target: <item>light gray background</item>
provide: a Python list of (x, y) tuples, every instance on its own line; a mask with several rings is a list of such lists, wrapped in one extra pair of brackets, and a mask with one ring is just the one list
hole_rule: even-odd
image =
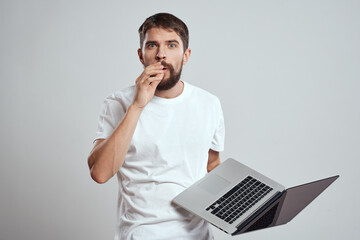
[(214, 229), (217, 239), (360, 239), (359, 210), (360, 106), (360, 1), (177, 1), (150, 1), (134, 2), (85, 0), (81, 1), (1, 0), (0, 9), (1, 144), (0, 189), (0, 240), (77, 239), (113, 239), (118, 181), (114, 178), (104, 185), (98, 185), (90, 179), (86, 161), (97, 128), (97, 119), (103, 99), (113, 91), (124, 88), (133, 83), (142, 70), (137, 54), (138, 42), (137, 30), (146, 17), (158, 12), (170, 12), (185, 20), (190, 30), (190, 45), (192, 55), (184, 70), (182, 79), (216, 94), (221, 100), (227, 128), (226, 149), (221, 155), (222, 160), (232, 157), (258, 170), (288, 187), (339, 173), (342, 177), (290, 223), (284, 226), (233, 237)]

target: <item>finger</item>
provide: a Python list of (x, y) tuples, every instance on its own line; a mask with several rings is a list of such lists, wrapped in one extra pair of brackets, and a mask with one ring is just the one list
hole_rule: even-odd
[(156, 80), (152, 82), (149, 84), (153, 89), (157, 89), (156, 88), (159, 84), (161, 81), (162, 80)]
[(151, 84), (151, 82), (160, 81), (163, 79), (164, 75), (165, 74), (159, 74), (153, 77), (150, 77), (146, 79), (142, 82), (142, 84), (147, 85)]
[(159, 74), (164, 72), (163, 68), (154, 68), (150, 69), (148, 69), (143, 73), (147, 76), (149, 76)]
[(145, 73), (144, 72), (136, 79), (136, 83), (139, 84), (143, 83), (145, 81), (149, 78), (153, 78), (160, 77), (162, 78), (164, 74), (164, 71), (162, 70), (155, 70)]
[(160, 63), (162, 62), (156, 62), (146, 67), (139, 77), (136, 80), (136, 84), (140, 84), (144, 82), (147, 78), (151, 77), (155, 77), (160, 74), (164, 74), (163, 68), (164, 66)]
[(152, 70), (154, 71), (147, 72), (145, 76), (141, 79), (144, 81), (148, 78), (159, 77), (163, 77), (164, 73), (165, 73), (164, 70)]
[(146, 73), (147, 71), (151, 71), (155, 69), (162, 69), (165, 67), (160, 63), (162, 62), (157, 62), (155, 63), (150, 65), (145, 68)]
[(163, 79), (164, 75), (163, 73), (161, 74), (159, 74), (155, 76), (151, 77), (150, 77), (145, 81), (148, 82), (159, 80), (161, 81)]
[(159, 74), (164, 74), (164, 70), (160, 69), (156, 70), (154, 70), (146, 73), (147, 78), (148, 77), (152, 77)]

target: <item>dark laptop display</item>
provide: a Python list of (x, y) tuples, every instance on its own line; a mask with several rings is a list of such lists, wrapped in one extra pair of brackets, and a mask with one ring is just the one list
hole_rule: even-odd
[(231, 235), (235, 235), (243, 233), (284, 224), (288, 223), (290, 221), (309, 204), (319, 195), (331, 184), (339, 177), (338, 175), (332, 177), (305, 184), (290, 188), (281, 193), (265, 206), (256, 213), (247, 221), (238, 227), (238, 231)]

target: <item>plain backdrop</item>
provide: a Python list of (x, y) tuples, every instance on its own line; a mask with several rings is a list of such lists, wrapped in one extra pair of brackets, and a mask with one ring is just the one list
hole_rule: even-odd
[(111, 93), (133, 84), (142, 69), (136, 53), (139, 45), (137, 29), (147, 17), (158, 12), (169, 12), (181, 18), (189, 27), (191, 55), (181, 78), (218, 96), (222, 103), (227, 131), (225, 150), (221, 155), (222, 161), (231, 156), (288, 187), (338, 174), (342, 176), (292, 221), (286, 225), (233, 237), (214, 228), (216, 239), (294, 239), (360, 239), (359, 221), (360, 113), (360, 1), (343, 0), (261, 1), (167, 1), (33, 0), (0, 0), (0, 112), (0, 158), (0, 240), (14, 240), (113, 239), (118, 185), (115, 178), (101, 186), (91, 180), (87, 164), (87, 156), (91, 149), (97, 126), (97, 119), (103, 99)]

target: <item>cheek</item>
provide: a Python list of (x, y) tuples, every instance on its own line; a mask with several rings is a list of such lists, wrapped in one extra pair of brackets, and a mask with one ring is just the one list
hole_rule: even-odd
[(143, 61), (144, 59), (145, 64), (151, 64), (152, 59), (151, 59), (149, 55), (144, 55)]
[(155, 57), (154, 53), (150, 51), (147, 51), (143, 53), (143, 59), (145, 64), (150, 64), (154, 61)]
[(173, 61), (173, 65), (175, 69), (176, 69), (180, 68), (183, 64), (183, 54), (177, 54), (173, 56), (173, 59), (176, 61)]

